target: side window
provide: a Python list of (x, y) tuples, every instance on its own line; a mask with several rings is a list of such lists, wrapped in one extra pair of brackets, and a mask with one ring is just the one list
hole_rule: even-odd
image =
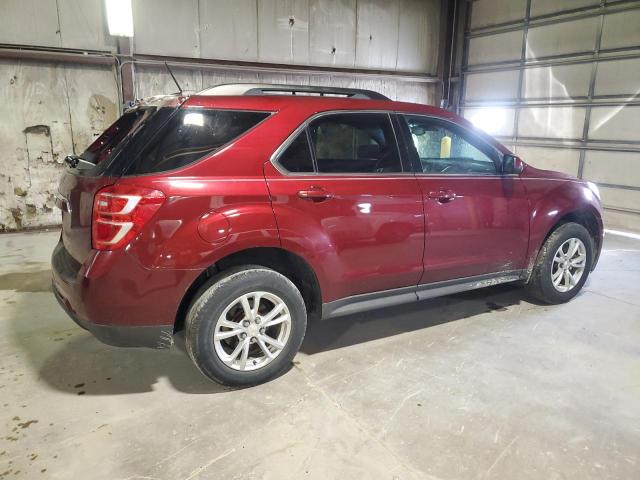
[(289, 145), (286, 149), (278, 158), (278, 163), (289, 172), (302, 173), (314, 173), (313, 161), (312, 158), (306, 130), (307, 129), (301, 131), (293, 141)]
[(497, 171), (489, 146), (476, 147), (482, 144), (478, 142), (471, 143), (472, 139), (466, 139), (470, 136), (462, 131), (434, 119), (417, 116), (404, 116), (416, 152), (419, 159), (419, 163), (424, 173), (447, 174), (495, 175)]
[(383, 113), (341, 113), (323, 116), (310, 123), (309, 130), (312, 141), (312, 148), (317, 167), (319, 173), (390, 173), (402, 171), (398, 150), (392, 126), (388, 115)]
[(243, 134), (270, 115), (266, 112), (196, 109), (181, 109), (163, 128), (151, 143), (142, 151), (133, 173), (143, 173), (160, 172), (174, 169), (185, 166), (213, 152)]

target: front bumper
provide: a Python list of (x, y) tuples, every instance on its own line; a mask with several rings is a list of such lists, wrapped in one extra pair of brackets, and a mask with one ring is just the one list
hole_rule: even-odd
[(57, 300), (68, 315), (80, 326), (89, 331), (99, 340), (109, 345), (131, 347), (168, 348), (173, 344), (173, 329), (177, 311), (184, 294), (196, 273), (189, 271), (182, 271), (158, 269), (151, 270), (144, 267), (134, 258), (124, 252), (95, 252), (82, 264), (73, 259), (61, 240), (54, 250), (52, 257), (52, 289)]

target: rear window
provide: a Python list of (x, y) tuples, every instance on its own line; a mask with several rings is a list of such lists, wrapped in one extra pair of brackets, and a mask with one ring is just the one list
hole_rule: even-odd
[(155, 108), (148, 108), (144, 109), (138, 109), (125, 113), (101, 134), (85, 151), (81, 156), (81, 158), (97, 165), (109, 157), (116, 147), (118, 147), (129, 134), (133, 135), (136, 131), (146, 120), (150, 116), (154, 113)]
[(255, 126), (271, 114), (267, 112), (199, 109), (182, 109), (168, 122), (148, 145), (143, 149), (130, 173), (139, 174), (159, 172), (176, 169), (187, 165), (217, 150)]

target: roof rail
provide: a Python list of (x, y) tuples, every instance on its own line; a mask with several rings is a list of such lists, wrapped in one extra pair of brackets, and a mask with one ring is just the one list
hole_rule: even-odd
[(290, 85), (246, 83), (237, 83), (235, 84), (222, 84), (200, 91), (197, 95), (275, 95), (291, 95), (320, 96), (340, 97), (358, 99), (390, 100), (389, 98), (379, 93), (370, 90), (334, 87), (299, 85)]

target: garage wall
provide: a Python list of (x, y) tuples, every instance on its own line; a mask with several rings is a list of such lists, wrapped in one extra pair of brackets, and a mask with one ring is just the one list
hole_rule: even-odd
[(1, 6), (2, 12), (0, 16), (0, 44), (64, 48), (115, 52), (117, 44), (115, 38), (108, 35), (104, 6), (102, 0), (2, 0)]
[[(3, 58), (0, 62), (0, 231), (58, 224), (61, 215), (54, 207), (54, 198), (63, 164), (63, 159), (67, 154), (82, 151), (90, 141), (116, 119), (119, 113), (118, 81), (115, 68), (108, 65), (88, 65), (83, 63)], [(108, 35), (102, 0), (2, 0), (0, 20), (0, 45), (36, 46), (44, 50), (75, 50), (116, 52), (117, 40)]]
[(640, 136), (638, 127), (640, 120), (640, 1), (556, 0), (477, 0), (471, 2), (467, 28), (463, 74), (463, 95), (461, 107), (464, 116), (499, 138), (527, 162), (538, 167), (563, 171), (593, 181), (599, 185), (606, 212), (605, 221), (609, 227), (640, 230)]
[(135, 0), (134, 5), (134, 48), (136, 53), (201, 58), (211, 58), (255, 62), (394, 70), (406, 72), (435, 73), (438, 50), (438, 29), (440, 18), (440, 2), (436, 0), (210, 0)]
[(0, 90), (0, 231), (10, 228), (16, 229), (59, 223), (60, 212), (54, 209), (54, 198), (63, 164), (64, 155), (74, 152), (80, 152), (118, 116), (119, 103), (116, 79), (113, 68), (39, 62), (0, 60), (0, 76), (2, 83)]
[[(185, 90), (196, 91), (219, 83), (244, 82), (292, 83), (365, 88), (379, 91), (394, 99), (435, 104), (440, 19), (441, 0), (133, 0), (134, 36), (129, 54), (134, 56), (133, 92), (136, 98), (176, 91), (176, 87), (156, 56), (167, 58)], [(52, 203), (66, 154), (79, 153), (120, 114), (122, 102), (120, 73), (115, 62), (131, 60), (119, 55), (119, 39), (109, 36), (103, 0), (2, 0), (0, 24), (0, 231), (56, 224), (60, 218)], [(100, 58), (100, 65), (86, 61)]]
[[(197, 91), (218, 84), (240, 82), (250, 82), (284, 84), (311, 85), (369, 89), (382, 93), (390, 98), (412, 102), (432, 104), (436, 103), (436, 94), (435, 87), (429, 84), (371, 76), (351, 76), (343, 74), (291, 73), (239, 71), (230, 72), (218, 69), (197, 70), (172, 67), (172, 71), (183, 89)], [(136, 66), (136, 97), (141, 98), (160, 93), (171, 93), (176, 91), (175, 84), (164, 67), (156, 66)]]
[[(291, 83), (375, 89), (394, 99), (433, 104), (436, 94), (436, 84), (386, 76), (349, 75), (330, 73), (331, 68), (385, 71), (413, 75), (435, 75), (437, 71), (441, 0), (189, 0), (182, 2), (167, 0), (137, 0), (134, 4), (134, 51), (138, 54), (212, 59), (269, 64), (329, 68), (328, 72), (287, 72), (219, 68), (176, 70), (183, 89), (198, 90), (220, 83), (244, 82)], [(164, 69), (139, 63), (136, 67), (135, 95), (139, 98), (152, 94), (174, 92), (176, 87)]]

